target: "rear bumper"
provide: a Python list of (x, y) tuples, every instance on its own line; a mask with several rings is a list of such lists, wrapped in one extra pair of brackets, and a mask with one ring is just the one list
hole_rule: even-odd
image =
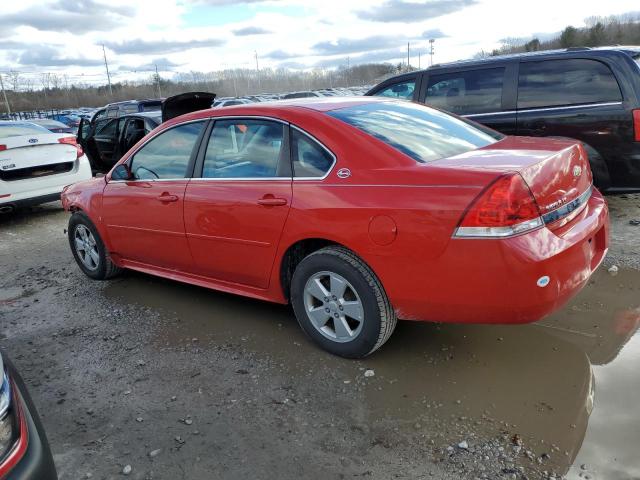
[(56, 200), (60, 198), (60, 194), (65, 186), (70, 184), (89, 179), (92, 177), (91, 167), (86, 156), (82, 156), (75, 167), (69, 172), (61, 174), (13, 181), (0, 181), (0, 206), (12, 206), (17, 207), (38, 204)]
[(26, 449), (17, 461), (17, 463), (2, 480), (57, 480), (57, 475), (53, 460), (43, 427), (30, 397), (21, 378), (5, 356), (4, 363), (15, 387), (14, 394), (14, 401), (18, 403), (25, 420), (26, 432), (20, 434), (27, 439)]
[(422, 275), (412, 266), (407, 266), (408, 278), (414, 281), (404, 283), (404, 289), (395, 289), (389, 293), (398, 317), (404, 319), (462, 323), (527, 323), (539, 320), (562, 306), (584, 287), (594, 270), (600, 265), (607, 251), (609, 239), (609, 217), (605, 200), (595, 188), (583, 211), (559, 235), (545, 227), (528, 233), (507, 239), (470, 239), (452, 238), (446, 250), (433, 262), (419, 266)]

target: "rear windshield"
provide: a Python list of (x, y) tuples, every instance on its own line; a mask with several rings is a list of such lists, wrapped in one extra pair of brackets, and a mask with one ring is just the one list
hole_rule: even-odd
[(161, 110), (161, 103), (159, 102), (157, 103), (144, 103), (140, 104), (141, 110), (139, 110), (143, 112), (152, 111), (156, 111)]
[(45, 133), (51, 133), (43, 127), (34, 124), (24, 123), (16, 123), (14, 124), (0, 124), (0, 139), (5, 138), (17, 136), (30, 135), (37, 135)]
[(421, 163), (428, 162), (457, 155), (495, 143), (501, 137), (487, 130), (482, 130), (465, 121), (432, 108), (407, 102), (382, 102), (349, 107), (328, 112), (328, 114), (349, 124), (384, 142)]

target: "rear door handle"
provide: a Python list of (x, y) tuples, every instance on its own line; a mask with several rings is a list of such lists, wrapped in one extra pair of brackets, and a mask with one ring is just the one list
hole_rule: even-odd
[(175, 195), (169, 194), (165, 192), (156, 198), (163, 203), (175, 202), (178, 201), (179, 197)]
[(258, 204), (266, 206), (283, 206), (287, 204), (287, 199), (283, 198), (279, 198), (272, 196), (266, 196), (258, 200)]

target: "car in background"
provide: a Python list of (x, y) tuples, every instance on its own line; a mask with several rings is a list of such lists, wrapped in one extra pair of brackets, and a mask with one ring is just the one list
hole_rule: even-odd
[(178, 115), (197, 110), (210, 108), (215, 98), (215, 94), (204, 92), (191, 92), (164, 99), (160, 110), (154, 110), (121, 116), (117, 118), (104, 118), (93, 123), (83, 119), (78, 130), (77, 141), (84, 149), (94, 171), (101, 172), (108, 171), (131, 148), (146, 135), (163, 122)]
[(80, 269), (92, 279), (107, 279), (127, 268), (218, 290), (281, 303), (291, 303), (301, 328), (322, 348), (344, 357), (364, 357), (379, 348), (391, 335), (398, 319), (469, 323), (524, 323), (536, 321), (559, 308), (582, 288), (603, 259), (608, 247), (608, 210), (602, 195), (594, 188), (585, 149), (576, 141), (507, 137), (435, 109), (414, 103), (369, 97), (331, 98), (245, 105), (198, 111), (163, 123), (125, 154), (109, 175), (70, 186), (62, 195), (64, 208), (71, 213), (68, 230), (69, 246)]
[(53, 133), (66, 133), (75, 134), (78, 128), (71, 127), (61, 122), (52, 119), (40, 118), (35, 118), (33, 119), (29, 119), (28, 122), (41, 126)]
[(131, 100), (111, 103), (100, 109), (96, 110), (90, 120), (91, 123), (95, 123), (99, 120), (106, 118), (117, 118), (128, 114), (155, 111), (160, 111), (164, 99), (162, 98), (153, 99)]
[(543, 137), (565, 137), (580, 140), (588, 153), (595, 184), (599, 188), (609, 192), (640, 191), (640, 47), (615, 47), (589, 48), (585, 47), (492, 57), (433, 66), (428, 69), (404, 74), (385, 80), (370, 90), (367, 95), (409, 99), (442, 109), (480, 123), (508, 135)]
[(7, 121), (0, 121), (0, 213), (10, 212), (21, 206), (34, 205), (58, 200), (64, 187), (75, 182), (91, 178), (92, 174), (89, 162), (74, 135), (53, 133), (43, 127), (29, 122)]
[(60, 122), (68, 126), (68, 127), (77, 128), (80, 122), (81, 118), (78, 116), (70, 114), (55, 114), (49, 117), (49, 118), (56, 121)]
[(320, 97), (324, 96), (321, 93), (313, 91), (300, 91), (298, 92), (294, 92), (285, 94), (281, 96), (281, 99), (292, 99), (305, 98)]
[(0, 480), (57, 480), (57, 474), (45, 432), (34, 405), (29, 395), (22, 379), (11, 362), (0, 351)]
[(249, 104), (254, 103), (254, 102), (248, 99), (235, 98), (231, 99), (230, 99), (219, 101), (220, 102), (214, 101), (213, 106), (215, 108), (225, 107), (229, 106)]

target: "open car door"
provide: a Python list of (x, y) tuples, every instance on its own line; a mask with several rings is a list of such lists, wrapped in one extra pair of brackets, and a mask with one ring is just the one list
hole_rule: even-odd
[(189, 92), (166, 98), (162, 103), (161, 109), (162, 117), (162, 123), (178, 116), (200, 110), (209, 109), (212, 105), (215, 98), (216, 94), (205, 92)]

